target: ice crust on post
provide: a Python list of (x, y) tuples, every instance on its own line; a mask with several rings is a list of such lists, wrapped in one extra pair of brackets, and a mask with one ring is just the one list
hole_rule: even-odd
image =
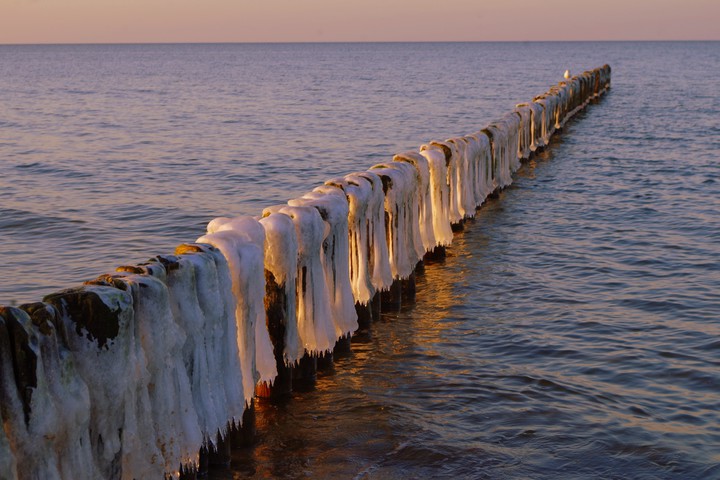
[(358, 329), (357, 314), (354, 307), (355, 302), (352, 293), (349, 266), (349, 232), (348, 222), (349, 206), (345, 195), (342, 190), (336, 187), (324, 185), (306, 194), (299, 198), (288, 201), (288, 206), (310, 206), (316, 208), (330, 229), (322, 244), (321, 257), (330, 298), (333, 319), (337, 338), (348, 336)]
[(197, 243), (208, 243), (218, 248), (226, 258), (231, 274), (231, 283), (236, 302), (235, 315), (237, 330), (237, 338), (245, 402), (249, 405), (254, 393), (255, 386), (259, 381), (271, 383), (277, 375), (277, 371), (271, 343), (265, 322), (265, 312), (263, 300), (265, 291), (264, 262), (264, 230), (254, 217), (239, 217), (221, 222), (215, 220), (208, 225), (208, 229), (213, 231), (197, 239)]
[[(207, 294), (198, 290), (207, 288), (208, 284), (217, 288), (217, 275), (214, 261), (211, 256), (203, 254), (159, 257), (167, 264), (167, 285), (171, 310), (176, 323), (185, 333), (185, 341), (181, 348), (181, 354), (188, 378), (199, 427), (203, 441), (212, 443), (219, 432), (224, 434), (228, 419), (226, 417), (228, 409), (224, 389), (217, 380), (214, 372), (223, 371), (221, 362), (215, 361), (216, 353), (211, 350), (217, 348), (222, 351), (221, 345), (213, 338), (221, 322), (213, 321), (223, 316), (207, 316), (203, 310), (200, 298)], [(222, 301), (217, 303), (222, 308)]]
[(229, 266), (225, 257), (220, 250), (208, 244), (184, 244), (176, 248), (175, 253), (193, 264), (196, 281), (196, 288), (198, 303), (205, 320), (204, 337), (197, 340), (204, 343), (208, 368), (211, 373), (207, 381), (210, 385), (208, 393), (214, 407), (219, 410), (212, 412), (208, 412), (207, 425), (203, 432), (208, 442), (213, 443), (218, 432), (223, 437), (226, 433), (228, 421), (240, 425), (245, 407), (239, 348), (237, 340), (237, 325), (235, 315), (237, 302), (232, 291), (232, 281)]
[(382, 190), (382, 180), (375, 174), (362, 172), (327, 181), (326, 185), (342, 190), (348, 202), (349, 260), (349, 274), (354, 300), (361, 305), (368, 305), (377, 291), (389, 288), (392, 281), (386, 241), (385, 242), (384, 197)]
[(421, 147), (420, 153), (428, 162), (428, 166), (430, 173), (430, 179), (431, 200), (433, 204), (433, 225), (434, 235), (439, 245), (446, 246), (451, 244), (453, 237), (451, 225), (450, 206), (450, 189), (448, 179), (447, 159), (445, 151), (441, 146), (429, 144)]
[(297, 318), (299, 335), (306, 353), (310, 355), (319, 355), (332, 350), (337, 339), (328, 287), (321, 258), (322, 244), (330, 230), (315, 207), (303, 206), (294, 207), (282, 205), (265, 208), (263, 215), (278, 213), (285, 214), (293, 220), (298, 240), (297, 277)]
[[(45, 304), (32, 304), (32, 320), (27, 312), (17, 308), (0, 308), (0, 397), (4, 429), (0, 428), (0, 478), (32, 479), (37, 478), (59, 479), (64, 478), (93, 479), (99, 475), (90, 442), (90, 400), (88, 388), (76, 370), (73, 358), (65, 349), (56, 329), (57, 314), (54, 308)], [(10, 450), (11, 443), (15, 450), (14, 455)]]
[(386, 234), (387, 230), (385, 211), (385, 196), (383, 182), (379, 175), (373, 172), (367, 171), (347, 175), (344, 179), (361, 184), (360, 179), (367, 180), (371, 186), (368, 208), (370, 222), (368, 226), (369, 230), (368, 234), (370, 245), (369, 249), (372, 272), (371, 281), (377, 291), (384, 291), (389, 289), (393, 282), (393, 277), (390, 262), (390, 257)]
[(283, 357), (286, 365), (294, 365), (304, 356), (304, 350), (298, 330), (297, 313), (298, 241), (293, 220), (287, 215), (280, 213), (274, 213), (260, 219), (260, 223), (265, 230), (266, 237), (265, 248), (265, 269), (272, 273), (278, 285), (284, 288), (287, 304)]
[(182, 353), (182, 349), (186, 339), (185, 333), (175, 321), (170, 304), (170, 296), (166, 283), (166, 270), (159, 264), (148, 270), (148, 274), (130, 274), (119, 278), (127, 284), (132, 295), (138, 339), (145, 353), (149, 377), (148, 392), (152, 415), (152, 421), (156, 434), (156, 441), (164, 460), (164, 472), (177, 474), (180, 466), (197, 463), (198, 445), (202, 445), (202, 437)]
[(418, 185), (416, 191), (419, 227), (420, 235), (424, 251), (421, 253), (432, 251), (438, 244), (435, 238), (433, 222), (433, 204), (431, 195), (430, 172), (428, 160), (417, 152), (410, 152), (396, 154), (393, 158), (393, 162), (405, 162), (411, 165), (417, 170), (418, 176)]
[(419, 231), (418, 210), (418, 200), (415, 194), (419, 181), (419, 174), (413, 165), (403, 162), (392, 162), (371, 167), (371, 171), (381, 177), (385, 194), (385, 212), (387, 216), (386, 229), (388, 249), (392, 274), (394, 279), (407, 279), (413, 272), (416, 265), (422, 258), (424, 251)]
[[(90, 285), (62, 291), (44, 298), (58, 309), (66, 335), (67, 344), (79, 373), (88, 388), (90, 396), (90, 440), (101, 478), (113, 478), (119, 476), (123, 479), (156, 477), (165, 473), (164, 459), (158, 447), (148, 386), (150, 379), (145, 352), (139, 339), (131, 291), (107, 286)], [(85, 323), (89, 317), (94, 317), (93, 321), (112, 323), (114, 336), (104, 339), (90, 332), (95, 326)], [(180, 468), (178, 463), (173, 469)]]
[(485, 133), (478, 132), (474, 134), (466, 136), (468, 143), (468, 154), (475, 167), (474, 171), (473, 184), (474, 195), (476, 208), (483, 204), (486, 199), (494, 190), (492, 175), (492, 153), (489, 139)]
[(264, 298), (265, 290), (264, 263), (265, 239), (265, 231), (257, 218), (249, 216), (241, 216), (232, 218), (222, 218), (211, 221), (208, 227), (208, 233), (214, 233), (213, 225), (215, 221), (217, 232), (232, 231), (243, 237), (247, 241), (252, 243), (257, 249), (256, 256), (245, 254), (245, 261), (244, 268), (240, 272), (243, 277), (247, 297), (245, 301), (249, 310), (249, 315), (253, 318), (255, 362), (257, 381), (272, 384), (277, 374), (277, 368), (274, 357), (273, 348), (265, 320)]

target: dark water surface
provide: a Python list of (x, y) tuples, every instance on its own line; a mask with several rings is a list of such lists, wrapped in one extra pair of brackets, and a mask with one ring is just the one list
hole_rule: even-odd
[(644, 478), (720, 479), (720, 123), (720, 43), (598, 43), (76, 46), (0, 47), (0, 303), (33, 300), (57, 288), (73, 285), (122, 263), (141, 260), (199, 236), (213, 216), (259, 212), (263, 206), (284, 201), (335, 175), (363, 169), (431, 139), (475, 131), (516, 104), (546, 90), (568, 67), (575, 71), (610, 63), (613, 68), (613, 90), (570, 124), (549, 149), (523, 167), (501, 198), (490, 201), (456, 238), (443, 265), (431, 264), (418, 279), (417, 303), (372, 325), (372, 333), (356, 336), (351, 356), (337, 359), (334, 371), (322, 375), (315, 391), (296, 394), (291, 403), (258, 406), (260, 442), (254, 450), (237, 453), (236, 470), (213, 478)]

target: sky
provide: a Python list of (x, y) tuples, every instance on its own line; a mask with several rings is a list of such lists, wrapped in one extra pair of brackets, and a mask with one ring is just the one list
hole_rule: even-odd
[(0, 44), (37, 43), (254, 42), (417, 41), (532, 41), (555, 40), (720, 40), (720, 0), (493, 0), (126, 0), (0, 0)]

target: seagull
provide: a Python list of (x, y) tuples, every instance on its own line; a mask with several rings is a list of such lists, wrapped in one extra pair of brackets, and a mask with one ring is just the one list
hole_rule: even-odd
[(571, 77), (570, 70), (566, 70), (564, 74), (564, 78), (566, 79), (570, 79)]

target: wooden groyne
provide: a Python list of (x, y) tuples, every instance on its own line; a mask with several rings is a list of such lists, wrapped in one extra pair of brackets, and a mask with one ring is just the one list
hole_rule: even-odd
[(610, 67), (606, 65), (568, 79), (474, 133), (441, 141), (432, 141), (367, 170), (333, 179), (286, 204), (266, 208), (259, 217), (217, 218), (210, 222), (204, 236), (139, 265), (125, 266), (75, 287), (46, 296), (42, 302), (0, 308), (0, 479), (110, 479), (193, 478), (211, 463), (229, 465), (229, 445), (250, 445), (254, 436), (253, 402), (256, 397), (279, 397), (313, 384), (319, 364), (331, 362), (333, 352), (349, 348), (348, 338), (360, 327), (369, 325), (382, 309), (393, 310), (414, 293), (414, 274), (425, 259), (442, 257), (456, 230), (491, 196), (511, 184), (513, 173), (576, 113), (601, 96), (610, 87)]

